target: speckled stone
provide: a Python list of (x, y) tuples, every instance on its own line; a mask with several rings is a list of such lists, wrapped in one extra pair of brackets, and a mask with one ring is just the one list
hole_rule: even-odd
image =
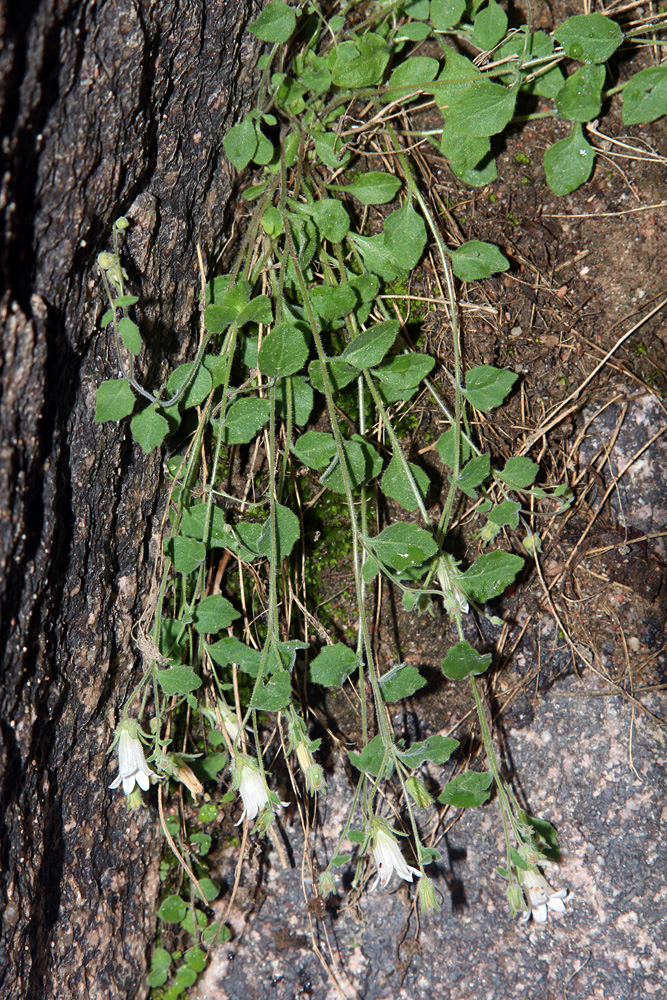
[[(531, 813), (549, 820), (557, 829), (563, 857), (559, 869), (549, 873), (554, 886), (570, 890), (564, 916), (541, 925), (511, 919), (496, 866), (503, 863), (504, 843), (497, 802), (463, 812), (440, 845), (444, 859), (430, 870), (444, 901), (441, 912), (418, 920), (413, 887), (394, 879), (388, 890), (358, 895), (343, 891), (338, 913), (320, 922), (306, 908), (312, 891), (307, 869), (301, 869), (300, 825), (286, 823), (285, 833), (294, 850), (295, 867), (281, 871), (272, 850), (260, 894), (263, 900), (249, 917), (240, 907), (231, 918), (236, 938), (218, 949), (192, 996), (198, 1000), (274, 1000), (361, 998), (365, 1000), (505, 1000), (511, 996), (534, 1000), (642, 1000), (667, 994), (667, 831), (665, 727), (617, 696), (602, 696), (595, 674), (584, 671), (581, 679), (570, 677), (558, 682), (536, 703), (531, 727), (508, 730), (503, 752), (519, 777)], [(333, 849), (350, 793), (342, 773), (333, 777), (315, 847), (320, 858)], [(646, 698), (648, 710), (661, 714), (657, 695)], [(243, 883), (252, 887), (254, 877), (246, 867)]]

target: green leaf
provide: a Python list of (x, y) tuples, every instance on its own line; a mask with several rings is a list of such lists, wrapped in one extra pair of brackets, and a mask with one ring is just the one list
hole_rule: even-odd
[[(383, 476), (381, 482), (382, 493), (399, 503), (404, 509), (412, 511), (418, 509), (419, 503), (412, 485), (402, 463), (396, 454), (393, 454), (390, 463)], [(418, 492), (423, 502), (428, 492), (429, 479), (425, 472), (415, 464), (408, 462), (407, 464), (417, 487)]]
[(164, 417), (157, 413), (155, 404), (149, 406), (133, 417), (130, 425), (133, 438), (141, 447), (146, 454), (155, 447), (159, 447), (163, 442), (169, 430), (169, 423)]
[(204, 367), (200, 365), (195, 372), (195, 362), (188, 362), (177, 367), (171, 374), (167, 383), (167, 391), (172, 396), (176, 394), (185, 383), (189, 383), (188, 387), (180, 401), (180, 405), (185, 409), (199, 405), (212, 391), (212, 381), (210, 372)]
[(179, 572), (187, 574), (191, 573), (204, 561), (206, 554), (206, 549), (202, 542), (178, 535), (174, 538), (166, 540), (164, 544), (165, 555), (173, 562), (175, 569)]
[(207, 369), (211, 375), (212, 383), (212, 388), (217, 388), (225, 382), (227, 376), (228, 362), (228, 354), (222, 356), (210, 355), (206, 355), (203, 360), (203, 364)]
[(265, 210), (261, 218), (261, 225), (265, 232), (270, 236), (278, 236), (284, 232), (284, 228), (282, 216), (279, 210), (273, 206), (269, 205)]
[[(206, 954), (202, 949), (197, 946), (193, 946), (186, 951), (184, 955), (184, 959), (187, 965), (197, 973), (201, 973), (204, 969), (206, 965)], [(205, 896), (204, 883), (210, 883), (216, 890), (215, 896), (220, 891), (210, 879), (200, 879), (199, 884)], [(215, 899), (214, 895), (211, 899)]]
[[(442, 45), (445, 56), (445, 65), (437, 80), (432, 87), (436, 104), (446, 113), (470, 88), (472, 84), (480, 81), (481, 74), (478, 68), (467, 58), (448, 45)], [(465, 132), (465, 128), (460, 130)]]
[[(275, 504), (276, 532), (276, 555), (279, 562), (284, 558), (288, 557), (301, 533), (299, 518), (294, 512), (284, 505)], [(270, 516), (264, 524), (258, 543), (258, 551), (269, 559), (271, 554), (271, 521)]]
[(562, 46), (567, 56), (583, 62), (600, 64), (607, 61), (623, 41), (624, 35), (617, 23), (598, 13), (584, 15), (577, 15), (569, 18), (556, 28), (553, 35)]
[(304, 95), (307, 89), (301, 81), (282, 73), (275, 73), (271, 80), (272, 86), (278, 89), (275, 98), (276, 106), (286, 111), (292, 116), (298, 116), (302, 114), (306, 106)]
[(421, 56), (415, 56), (407, 59), (398, 65), (393, 71), (388, 82), (389, 92), (386, 97), (392, 100), (397, 96), (393, 92), (397, 89), (416, 90), (424, 87), (435, 79), (439, 71), (439, 64), (437, 60), (431, 57)]
[[(383, 762), (385, 762), (384, 773), (385, 778), (389, 776), (387, 772), (392, 769), (386, 754), (382, 736), (378, 735), (369, 742), (362, 750), (360, 754), (349, 752), (349, 758), (352, 765), (362, 772), (378, 777), (383, 769)], [(348, 839), (353, 840), (350, 835)]]
[(488, 277), (494, 273), (507, 271), (510, 267), (509, 262), (494, 244), (475, 240), (463, 244), (455, 251), (450, 254), (452, 267), (456, 276), (465, 281), (470, 281)]
[[(364, 483), (373, 479), (380, 473), (382, 466), (382, 461), (375, 448), (359, 435), (354, 435), (342, 444), (351, 488), (355, 490)], [(345, 493), (345, 483), (338, 459), (320, 476), (320, 482), (335, 492)]]
[(212, 844), (212, 838), (210, 834), (199, 832), (198, 833), (194, 833), (189, 836), (189, 842), (194, 846), (199, 857), (205, 857), (210, 851)]
[[(326, 361), (326, 368), (333, 393), (341, 390), (360, 375), (358, 371), (346, 362), (335, 360)], [(310, 363), (308, 370), (312, 386), (320, 392), (324, 394), (324, 386), (321, 363), (318, 359)]]
[[(456, 434), (454, 427), (443, 433), (436, 443), (436, 449), (443, 463), (451, 469), (455, 468), (456, 448)], [(464, 463), (469, 459), (471, 452), (470, 446), (468, 442), (465, 438), (461, 437), (461, 445), (460, 464)]]
[(185, 695), (201, 687), (202, 682), (201, 678), (197, 676), (191, 667), (186, 665), (179, 665), (163, 670), (156, 670), (155, 675), (162, 689), (167, 696), (180, 695)]
[(373, 302), (379, 291), (379, 281), (377, 276), (368, 272), (363, 273), (352, 277), (348, 280), (348, 285), (352, 287), (360, 298), (363, 304), (366, 306)]
[(247, 116), (243, 121), (233, 126), (228, 132), (223, 140), (223, 147), (227, 157), (236, 169), (242, 170), (250, 163), (257, 149), (257, 138), (253, 120)]
[(124, 378), (102, 382), (96, 391), (96, 404), (95, 421), (99, 423), (109, 421), (120, 421), (134, 410), (135, 398), (128, 381)]
[(114, 307), (117, 309), (124, 308), (128, 308), (138, 302), (138, 297), (131, 295), (123, 295), (114, 300)]
[(601, 92), (606, 74), (606, 67), (597, 65), (583, 65), (575, 73), (568, 77), (555, 99), (557, 110), (561, 116), (571, 121), (584, 122), (590, 121), (599, 114), (601, 106)]
[(305, 89), (315, 95), (323, 93), (327, 91), (331, 84), (331, 73), (327, 65), (326, 59), (310, 53), (308, 55), (309, 62), (301, 77), (301, 82)]
[(319, 316), (326, 320), (335, 320), (341, 318), (354, 310), (357, 300), (353, 289), (347, 283), (336, 287), (329, 285), (321, 285), (311, 289), (309, 293), (312, 305)]
[(227, 525), (224, 510), (212, 506), (208, 537), (205, 540), (203, 534), (206, 521), (207, 503), (199, 503), (183, 511), (180, 530), (182, 535), (202, 541), (210, 548), (225, 548), (230, 541), (231, 527)]
[(352, 184), (341, 186), (340, 190), (346, 193), (351, 194), (363, 204), (370, 205), (385, 204), (392, 201), (402, 186), (401, 180), (393, 174), (377, 171), (371, 171), (358, 177)]
[(318, 229), (323, 237), (333, 243), (338, 243), (343, 240), (350, 228), (350, 219), (341, 202), (335, 198), (325, 198), (312, 204), (300, 206), (300, 210), (308, 213), (313, 218)]
[(370, 546), (381, 561), (394, 569), (402, 570), (421, 565), (437, 552), (438, 547), (431, 533), (413, 524), (400, 522), (387, 527), (377, 536), (369, 541)]
[(522, 490), (533, 484), (539, 470), (539, 466), (529, 458), (525, 457), (516, 457), (508, 460), (502, 472), (498, 473), (500, 479), (512, 488)]
[(162, 618), (158, 642), (159, 650), (162, 656), (177, 660), (184, 658), (188, 639), (187, 631), (182, 622), (175, 619)]
[[(183, 931), (191, 936), (196, 936), (197, 932), (195, 928), (195, 921), (196, 919), (196, 928), (202, 930), (207, 924), (207, 919), (205, 914), (199, 909), (195, 909), (194, 913), (195, 920), (193, 918), (193, 912), (189, 908), (187, 914), (181, 922), (181, 927)], [(187, 972), (191, 975), (195, 974), (191, 971), (182, 966), (177, 973), (177, 977), (183, 971)], [(164, 994), (163, 1000), (170, 1000), (168, 995), (169, 991)]]
[(379, 365), (393, 345), (400, 326), (399, 320), (389, 320), (376, 325), (358, 335), (344, 351), (342, 358), (345, 362), (359, 369), (371, 368)]
[(277, 643), (275, 648), (270, 649), (267, 665), (270, 672), (277, 672), (285, 669), (291, 672), (295, 665), (297, 653), (301, 650), (305, 650), (309, 648), (308, 643), (297, 640), (289, 640), (289, 641)]
[(430, 10), (430, 0), (408, 0), (408, 2), (403, 5), (403, 11), (405, 15), (415, 19), (424, 21), (429, 18)]
[(475, 16), (474, 23), (473, 41), (475, 45), (484, 50), (492, 50), (503, 37), (507, 29), (508, 21), (506, 13), (495, 0), (490, 0), (487, 6)]
[(211, 595), (201, 600), (195, 607), (193, 614), (193, 620), (195, 628), (201, 635), (207, 633), (214, 634), (229, 626), (240, 615), (229, 601), (220, 595)]
[(141, 338), (138, 327), (133, 321), (126, 317), (122, 317), (118, 324), (118, 331), (127, 350), (135, 356), (140, 354), (142, 345)]
[(279, 711), (285, 708), (291, 701), (291, 682), (289, 672), (285, 670), (273, 675), (265, 682), (260, 682), (254, 691), (250, 701), (250, 707), (256, 710), (267, 711)]
[(333, 857), (331, 862), (334, 867), (341, 867), (346, 864), (351, 860), (351, 855), (347, 854), (337, 855)]
[[(165, 992), (163, 1000), (173, 1000), (170, 996), (171, 990), (177, 990), (178, 997), (186, 990), (193, 986), (197, 978), (197, 974), (191, 969), (184, 965), (177, 969), (173, 984), (171, 988)], [(191, 913), (187, 913), (186, 918), (188, 917), (192, 920)]]
[(521, 508), (520, 503), (513, 501), (504, 501), (488, 512), (488, 521), (499, 528), (506, 526), (513, 528), (517, 528), (519, 523), (519, 512)]
[(459, 741), (436, 734), (421, 742), (415, 743), (404, 751), (398, 752), (398, 756), (404, 765), (414, 771), (428, 761), (437, 765), (441, 765), (447, 762), (454, 751), (459, 745)]
[(466, 376), (466, 387), (462, 390), (463, 394), (475, 408), (483, 412), (487, 412), (502, 404), (518, 377), (515, 373), (505, 370), (497, 369), (491, 366), (484, 365), (471, 369)]
[(497, 179), (497, 166), (495, 158), (492, 153), (488, 153), (478, 165), (470, 169), (466, 168), (459, 169), (458, 165), (452, 164), (451, 169), (455, 176), (471, 187), (483, 187), (489, 185)]
[(262, 128), (262, 120), (255, 120), (255, 130), (258, 144), (253, 159), (254, 163), (261, 166), (270, 164), (275, 159), (277, 159), (277, 149), (264, 132)]
[(335, 132), (325, 132), (316, 135), (315, 144), (317, 156), (321, 159), (324, 164), (332, 169), (338, 169), (347, 165), (351, 157), (351, 153), (344, 149), (345, 143)]
[(282, 0), (270, 0), (256, 20), (249, 25), (247, 30), (263, 41), (275, 43), (284, 43), (289, 39), (296, 25), (295, 9), (289, 6)]
[[(200, 887), (204, 896), (209, 903), (216, 899), (220, 892), (219, 886), (209, 878), (205, 877), (199, 879)], [(205, 957), (201, 949), (195, 949), (191, 948), (184, 956), (189, 965), (190, 965), (198, 971), (202, 971), (203, 965), (199, 969), (197, 966), (199, 962), (196, 963), (187, 957), (195, 951), (199, 952), (204, 958), (205, 965)]]
[(228, 752), (217, 752), (210, 753), (191, 762), (192, 769), (201, 781), (215, 781), (220, 773), (226, 768), (229, 758)]
[(168, 978), (168, 974), (167, 970), (159, 969), (151, 969), (147, 976), (147, 983), (151, 989), (156, 989), (164, 984)]
[(544, 152), (544, 166), (547, 183), (555, 195), (562, 196), (573, 191), (589, 179), (594, 165), (595, 151), (585, 138), (580, 123), (575, 123), (570, 136), (555, 143)]
[(492, 660), (492, 654), (479, 654), (467, 641), (463, 640), (450, 649), (442, 661), (441, 665), (444, 675), (453, 680), (462, 680), (472, 675), (480, 675), (486, 671)]
[(663, 64), (659, 66), (651, 66), (634, 74), (623, 90), (623, 99), (622, 120), (625, 125), (629, 125), (649, 123), (667, 114), (667, 65)]
[(177, 895), (170, 895), (161, 904), (158, 911), (158, 916), (163, 922), (172, 923), (180, 923), (186, 913), (188, 908), (186, 903)]
[[(494, 52), (494, 61), (504, 60), (513, 55), (519, 57), (508, 69), (513, 70), (500, 78), (501, 82), (511, 84), (520, 65), (531, 60), (544, 59), (550, 56), (554, 47), (552, 39), (542, 31), (526, 34), (525, 28), (509, 36)], [(535, 71), (539, 74), (531, 80), (526, 79), (527, 70), (522, 71), (521, 91), (525, 93), (554, 98), (563, 85), (564, 79), (561, 69), (557, 66), (553, 66), (545, 72), (541, 72), (544, 67), (536, 67)]]
[(299, 437), (291, 449), (301, 462), (310, 468), (317, 469), (324, 467), (334, 456), (337, 450), (335, 442), (331, 434), (317, 431), (309, 431)]
[(272, 330), (263, 341), (258, 354), (258, 367), (263, 374), (270, 378), (277, 378), (289, 376), (298, 372), (304, 365), (308, 356), (308, 346), (300, 329), (284, 321), (275, 325)]
[(225, 637), (214, 644), (206, 646), (207, 652), (218, 665), (224, 667), (235, 664), (244, 672), (254, 678), (258, 675), (261, 662), (261, 652), (245, 644), (233, 637)]
[(168, 951), (162, 948), (156, 948), (153, 952), (151, 958), (151, 969), (168, 969), (171, 964), (171, 957)]
[(203, 803), (198, 812), (198, 817), (201, 823), (209, 823), (217, 820), (218, 810), (216, 803), (213, 802)]
[(270, 324), (273, 318), (271, 299), (266, 296), (254, 296), (241, 311), (237, 318), (237, 324), (240, 327), (249, 322), (255, 323)]
[(478, 557), (473, 566), (460, 576), (459, 584), (466, 594), (474, 600), (483, 603), (502, 594), (507, 587), (513, 582), (517, 574), (523, 566), (524, 560), (519, 556), (499, 550), (489, 553), (485, 553)]
[(361, 256), (367, 270), (388, 281), (392, 281), (409, 269), (401, 266), (394, 260), (392, 251), (385, 241), (384, 232), (368, 238), (352, 233), (348, 237)]
[(292, 402), (292, 411), (294, 423), (300, 425), (306, 424), (312, 411), (314, 398), (312, 386), (308, 382), (305, 376), (293, 376), (277, 382), (275, 394), (276, 415), (280, 418), (286, 419), (288, 410), (287, 401), (290, 395)]
[(372, 32), (367, 32), (353, 41), (345, 41), (338, 46), (330, 66), (334, 85), (349, 89), (356, 89), (375, 86), (382, 82), (382, 78), (389, 59), (389, 52), (386, 41), (379, 35)]
[(458, 24), (464, 14), (466, 5), (465, 0), (431, 0), (431, 22), (435, 31), (442, 31), (451, 28)]
[(490, 473), (490, 457), (487, 453), (474, 457), (461, 469), (458, 476), (455, 481), (455, 485), (467, 496), (473, 499), (477, 498), (476, 487), (480, 486), (488, 477)]
[(467, 130), (471, 136), (490, 136), (502, 131), (513, 117), (518, 89), (510, 89), (500, 84), (487, 81), (473, 82), (450, 107), (447, 113), (447, 123), (461, 133)]
[(413, 391), (430, 372), (436, 363), (432, 357), (422, 354), (405, 354), (396, 356), (379, 367), (373, 369), (373, 375), (377, 377), (385, 394), (394, 399), (409, 398)]
[(426, 685), (426, 681), (414, 666), (399, 664), (379, 679), (379, 684), (384, 700), (389, 703), (393, 703), (405, 698), (409, 698), (417, 691)]
[(231, 931), (229, 927), (218, 922), (214, 921), (209, 926), (202, 929), (202, 941), (210, 948), (215, 944), (227, 942), (231, 939)]
[(256, 398), (245, 398), (235, 401), (226, 413), (222, 430), (222, 439), (225, 444), (247, 443), (251, 441), (268, 420), (270, 415), (270, 404), (268, 400)]
[(233, 286), (229, 287), (230, 275), (224, 275), (214, 280), (214, 302), (208, 304), (205, 313), (205, 323), (207, 330), (213, 333), (219, 333), (228, 325), (238, 319), (249, 304), (251, 289), (249, 283), (245, 281), (238, 281)]
[(449, 781), (438, 798), (438, 802), (460, 808), (480, 806), (489, 799), (492, 776), (485, 772), (468, 771)]
[(466, 171), (472, 169), (489, 153), (491, 147), (489, 137), (474, 137), (465, 132), (459, 132), (446, 123), (443, 128), (440, 143), (440, 151), (452, 164), (457, 170)]
[(422, 218), (408, 200), (403, 208), (396, 210), (386, 217), (384, 225), (384, 240), (385, 246), (395, 263), (407, 270), (413, 269), (419, 261), (425, 248), (427, 239), (425, 224)]
[(359, 658), (353, 650), (341, 643), (324, 647), (311, 663), (309, 670), (309, 678), (312, 683), (319, 684), (326, 687), (340, 688), (349, 675), (359, 666)]

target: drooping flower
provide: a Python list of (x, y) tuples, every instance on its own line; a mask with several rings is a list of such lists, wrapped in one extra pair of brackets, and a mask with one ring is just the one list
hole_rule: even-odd
[(527, 906), (527, 909), (520, 922), (527, 922), (532, 915), (534, 921), (538, 923), (546, 923), (549, 909), (555, 914), (565, 913), (565, 905), (564, 901), (567, 896), (567, 890), (564, 889), (557, 891), (552, 888), (536, 867), (530, 867), (526, 869), (517, 869), (517, 874), (523, 890)]
[(143, 746), (139, 737), (139, 725), (136, 720), (126, 719), (119, 724), (116, 730), (113, 746), (117, 744), (119, 767), (118, 775), (109, 787), (116, 790), (122, 783), (124, 793), (129, 796), (135, 788), (135, 781), (144, 792), (148, 790), (151, 776), (155, 776), (146, 763)]
[[(281, 803), (277, 796), (268, 790), (265, 779), (256, 762), (251, 758), (242, 754), (237, 754), (232, 761), (233, 787), (240, 793), (244, 808), (242, 815), (236, 825), (240, 825), (245, 818), (252, 823), (259, 815), (261, 823), (260, 832), (265, 833), (271, 823), (273, 805), (289, 805), (285, 802)], [(270, 810), (260, 816), (268, 806)]]
[(264, 778), (258, 767), (249, 757), (239, 754), (233, 759), (233, 785), (240, 793), (244, 808), (241, 817), (236, 825), (240, 825), (246, 817), (249, 822), (253, 822), (261, 811), (270, 803), (269, 795)]
[(377, 877), (371, 891), (375, 890), (380, 883), (384, 889), (388, 884), (394, 872), (401, 878), (409, 882), (413, 882), (413, 875), (421, 877), (420, 871), (408, 865), (401, 853), (398, 841), (387, 825), (374, 820), (374, 830), (371, 837), (373, 855), (377, 868)]
[(443, 604), (448, 613), (452, 615), (466, 614), (469, 610), (469, 602), (466, 594), (458, 582), (462, 575), (457, 562), (450, 554), (444, 553), (440, 557), (437, 564), (436, 575), (441, 587), (443, 598)]

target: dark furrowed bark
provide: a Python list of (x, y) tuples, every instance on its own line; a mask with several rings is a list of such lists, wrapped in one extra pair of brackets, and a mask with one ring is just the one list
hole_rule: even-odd
[(130, 634), (145, 608), (161, 517), (159, 455), (144, 456), (131, 439), (127, 425), (93, 423), (96, 385), (119, 375), (110, 338), (98, 325), (106, 306), (95, 266), (96, 253), (107, 248), (112, 221), (123, 213), (132, 221), (124, 256), (133, 292), (139, 293), (145, 350), (140, 365), (148, 389), (156, 388), (167, 369), (185, 358), (199, 330), (196, 243), (212, 258), (222, 249), (232, 182), (222, 157), (222, 138), (252, 93), (254, 53), (243, 30), (258, 10), (247, 0), (166, 0), (110, 3), (24, 0), (5, 9), (0, 60), (0, 116), (3, 143), (0, 313), (3, 327), (0, 415), (0, 855), (3, 914), (0, 938), (0, 993), (9, 1000), (70, 997), (123, 998), (144, 995), (143, 976), (154, 925), (161, 841), (153, 808), (126, 815), (123, 796), (107, 790), (114, 773), (105, 754), (121, 703), (136, 681), (138, 662)]

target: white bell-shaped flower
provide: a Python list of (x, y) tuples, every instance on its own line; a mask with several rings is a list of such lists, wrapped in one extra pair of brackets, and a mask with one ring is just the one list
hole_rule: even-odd
[(377, 870), (377, 877), (371, 891), (375, 890), (380, 883), (384, 889), (388, 884), (394, 872), (402, 879), (408, 882), (413, 882), (413, 876), (421, 877), (420, 871), (408, 865), (402, 855), (398, 841), (386, 825), (376, 825), (372, 838), (372, 850)]
[(527, 909), (520, 922), (527, 922), (532, 915), (534, 921), (538, 923), (546, 923), (549, 909), (555, 914), (565, 913), (565, 905), (564, 901), (568, 894), (566, 889), (557, 891), (552, 888), (541, 873), (536, 868), (532, 867), (525, 870), (518, 869), (517, 873), (526, 899)]
[(117, 726), (114, 742), (117, 746), (119, 767), (118, 775), (109, 787), (116, 790), (122, 783), (124, 793), (129, 796), (134, 789), (136, 782), (143, 791), (148, 791), (151, 776), (155, 776), (146, 763), (143, 746), (139, 736), (139, 725), (136, 720), (126, 719)]

